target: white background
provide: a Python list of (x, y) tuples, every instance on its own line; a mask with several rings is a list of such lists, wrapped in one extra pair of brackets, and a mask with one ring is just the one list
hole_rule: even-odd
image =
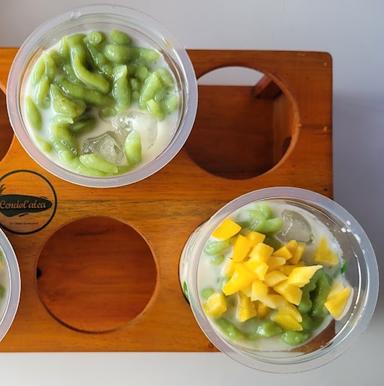
[[(240, 0), (232, 1), (218, 0), (160, 1), (152, 0), (122, 1), (114, 2), (138, 8), (158, 18), (189, 48), (228, 48), (318, 50), (331, 52), (334, 62), (334, 176), (336, 200), (347, 208), (365, 227), (376, 249), (381, 272), (383, 270), (384, 238), (383, 234), (384, 218), (383, 202), (384, 196), (384, 43), (384, 0)], [(301, 375), (271, 375), (250, 370), (231, 361), (221, 354), (56, 354), (0, 354), (0, 384), (8, 386), (19, 385), (39, 386), (70, 385), (183, 385), (244, 385), (248, 384), (277, 385), (362, 385), (366, 386), (383, 384), (384, 370), (382, 351), (384, 340), (384, 304), (381, 290), (378, 308), (369, 329), (349, 351), (333, 363), (318, 370)], [(0, 0), (0, 46), (17, 46), (40, 23), (53, 16), (76, 6), (83, 5), (88, 1), (65, 0)]]

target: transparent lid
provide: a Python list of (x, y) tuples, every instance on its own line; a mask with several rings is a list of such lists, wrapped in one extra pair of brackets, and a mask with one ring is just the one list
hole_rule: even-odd
[[(226, 353), (236, 360), (250, 367), (266, 371), (282, 373), (306, 371), (320, 366), (332, 360), (345, 351), (357, 336), (366, 329), (374, 311), (378, 295), (379, 279), (376, 258), (371, 244), (365, 232), (356, 220), (343, 208), (337, 203), (326, 197), (311, 191), (295, 188), (278, 187), (258, 190), (244, 195), (228, 203), (198, 229), (191, 239), (191, 243), (186, 249), (188, 264), (187, 281), (190, 304), (198, 323), (211, 342), (220, 350)], [(354, 290), (353, 295), (352, 305), (342, 320), (336, 321), (333, 334), (324, 335), (321, 339), (310, 341), (306, 349), (296, 348), (288, 351), (260, 351), (242, 346), (226, 339), (218, 331), (204, 313), (199, 295), (198, 280), (199, 261), (206, 243), (214, 229), (226, 218), (242, 207), (259, 200), (283, 200), (288, 203), (304, 209), (316, 216), (321, 222), (325, 224), (339, 243), (343, 251), (343, 257), (347, 260), (348, 269), (345, 274), (346, 278)]]
[(0, 228), (0, 250), (2, 250), (3, 254), (4, 271), (0, 277), (6, 281), (4, 282), (0, 282), (0, 284), (4, 286), (5, 290), (4, 297), (0, 301), (0, 341), (2, 340), (10, 328), (15, 317), (18, 306), (20, 297), (20, 275), (19, 268), (15, 253), (11, 245), (3, 231)]
[[(161, 24), (149, 16), (131, 8), (112, 5), (93, 5), (76, 9), (56, 17), (40, 25), (24, 42), (17, 53), (10, 71), (7, 86), (7, 105), (10, 122), (19, 141), (32, 158), (44, 168), (58, 177), (76, 184), (93, 187), (114, 187), (126, 185), (139, 181), (155, 173), (169, 163), (181, 149), (188, 137), (193, 125), (197, 108), (197, 83), (193, 67), (187, 53)], [(23, 90), (23, 85), (31, 69), (43, 50), (51, 47), (67, 34), (94, 29), (109, 30), (113, 28), (119, 28), (127, 32), (131, 32), (139, 36), (162, 54), (174, 75), (180, 91), (181, 99), (180, 115), (177, 129), (169, 144), (157, 157), (131, 171), (124, 174), (108, 177), (89, 177), (78, 174), (63, 167), (44, 154), (36, 145), (29, 133), (23, 117), (21, 102)]]

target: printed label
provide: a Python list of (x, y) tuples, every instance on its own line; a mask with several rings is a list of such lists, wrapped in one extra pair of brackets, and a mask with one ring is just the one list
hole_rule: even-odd
[(16, 234), (29, 234), (37, 232), (41, 230), (48, 225), (55, 215), (57, 204), (57, 197), (54, 188), (47, 178), (34, 171), (28, 170), (15, 170), (5, 175), (0, 178), (0, 226), (6, 230)]

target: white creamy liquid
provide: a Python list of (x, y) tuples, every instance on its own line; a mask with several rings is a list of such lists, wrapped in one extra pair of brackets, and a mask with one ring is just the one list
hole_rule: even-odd
[[(325, 224), (320, 221), (312, 214), (305, 210), (281, 200), (269, 200), (265, 203), (273, 210), (274, 217), (280, 217), (284, 210), (290, 210), (301, 214), (308, 222), (312, 230), (313, 239), (311, 243), (307, 244), (303, 255), (303, 259), (306, 264), (315, 264), (313, 261), (314, 252), (319, 243), (320, 239), (325, 237), (328, 240), (329, 246), (337, 255), (341, 261), (342, 255), (342, 251), (338, 242)], [(232, 247), (226, 252), (224, 262), (220, 265), (215, 265), (210, 262), (211, 257), (203, 253), (200, 260), (198, 268), (198, 290), (200, 294), (203, 288), (211, 288), (218, 292), (221, 292), (222, 286), (223, 271), (225, 271), (225, 265), (229, 263), (232, 252)], [(279, 336), (269, 338), (261, 338), (251, 341), (241, 342), (241, 346), (264, 351), (283, 351), (292, 350), (292, 347), (281, 340)], [(236, 300), (234, 294), (226, 299), (231, 302), (235, 305), (228, 307), (228, 310), (223, 316), (235, 325), (240, 329), (244, 328), (242, 323), (237, 321), (235, 316), (236, 308)], [(248, 219), (247, 211), (254, 208), (255, 203), (251, 203), (234, 212), (230, 217), (236, 221), (243, 221)], [(329, 324), (332, 320), (332, 316), (327, 316), (319, 328), (313, 331), (312, 336), (306, 343), (322, 332)], [(346, 286), (348, 285), (343, 275), (339, 275), (335, 280), (342, 280)], [(221, 336), (222, 334), (213, 322), (212, 325)], [(216, 238), (210, 237), (208, 241), (214, 241)], [(239, 345), (239, 342), (231, 342)], [(352, 300), (352, 296), (350, 296), (350, 303)], [(345, 309), (348, 310), (348, 304)]]
[[(164, 119), (160, 121), (155, 118), (157, 123), (157, 134), (154, 143), (150, 146), (142, 146), (142, 161), (135, 168), (139, 168), (154, 159), (161, 154), (170, 143), (176, 132), (179, 121), (179, 111), (174, 112), (166, 115)], [(33, 128), (29, 125), (25, 109), (25, 103), (22, 103), (22, 112), (27, 129), (37, 146), (36, 134), (50, 142), (50, 134), (49, 127), (53, 117), (57, 115), (53, 109), (52, 102), (48, 109), (39, 109), (42, 116), (42, 130), (37, 133)], [(76, 137), (79, 145), (79, 153), (80, 155), (83, 144), (86, 139), (96, 137), (108, 131), (113, 131), (114, 129), (112, 122), (113, 117), (104, 119), (99, 118), (96, 113), (94, 115), (97, 119), (96, 127), (91, 131)], [(32, 76), (29, 76), (26, 82), (22, 99), (24, 99), (28, 96), (33, 96)], [(151, 71), (161, 67), (167, 68), (173, 77), (173, 74), (161, 53), (156, 63), (151, 67)], [(136, 101), (125, 111), (117, 115), (128, 114), (134, 111), (139, 111), (140, 113), (150, 115), (150, 113), (140, 109)], [(134, 46), (154, 49), (144, 40), (132, 36), (134, 42)], [(68, 167), (58, 159), (56, 152), (43, 153), (55, 162), (65, 167)], [(136, 128), (142, 139), (142, 145), (146, 134), (146, 127), (139, 123)], [(48, 52), (54, 49), (58, 49), (60, 45), (60, 41), (44, 52)], [(179, 90), (175, 90), (175, 94), (180, 96)], [(86, 34), (92, 31), (82, 31)], [(109, 31), (102, 31), (107, 34)], [(127, 164), (127, 161), (121, 165)]]

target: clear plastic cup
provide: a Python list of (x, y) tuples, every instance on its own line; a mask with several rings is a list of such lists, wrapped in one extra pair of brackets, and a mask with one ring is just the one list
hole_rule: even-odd
[(18, 307), (20, 296), (21, 283), (18, 262), (14, 251), (10, 243), (2, 230), (0, 228), (0, 249), (2, 250), (4, 257), (3, 261), (4, 265), (3, 270), (0, 274), (3, 280), (5, 275), (5, 282), (0, 282), (5, 288), (5, 295), (0, 301), (0, 341), (2, 340), (10, 328), (15, 317)]
[[(275, 373), (303, 372), (321, 366), (334, 359), (347, 349), (354, 340), (366, 329), (374, 311), (378, 295), (379, 281), (378, 269), (374, 251), (366, 234), (360, 225), (347, 211), (334, 201), (314, 192), (297, 188), (277, 187), (254, 191), (239, 197), (230, 202), (213, 215), (208, 221), (203, 224), (192, 234), (183, 251), (180, 263), (180, 277), (182, 288), (188, 299), (193, 313), (200, 327), (210, 341), (220, 350), (239, 362), (252, 368)], [(310, 212), (326, 225), (339, 243), (343, 251), (343, 258), (347, 260), (348, 269), (345, 274), (346, 278), (354, 290), (352, 304), (345, 316), (335, 324), (335, 334), (331, 339), (320, 343), (306, 352), (300, 352), (300, 346), (290, 351), (259, 351), (248, 349), (227, 340), (215, 329), (203, 311), (198, 291), (198, 284), (197, 280), (199, 261), (206, 243), (212, 232), (221, 222), (235, 211), (252, 202), (271, 199), (276, 200), (283, 200)]]
[[(10, 122), (17, 137), (24, 148), (35, 161), (48, 171), (60, 178), (79, 185), (101, 188), (123, 186), (137, 182), (157, 172), (173, 159), (183, 146), (189, 135), (193, 125), (197, 108), (197, 83), (193, 67), (187, 53), (160, 23), (148, 16), (136, 10), (127, 7), (111, 5), (93, 5), (76, 9), (54, 18), (41, 25), (27, 38), (18, 51), (9, 74), (7, 86), (7, 105)], [(29, 133), (22, 113), (21, 102), (23, 94), (23, 85), (33, 66), (43, 50), (49, 48), (60, 40), (65, 35), (94, 29), (109, 30), (114, 28), (120, 29), (144, 41), (162, 53), (177, 81), (181, 96), (180, 112), (178, 126), (172, 139), (166, 148), (153, 160), (125, 174), (109, 177), (90, 177), (81, 175), (64, 168), (45, 155), (36, 145)]]

